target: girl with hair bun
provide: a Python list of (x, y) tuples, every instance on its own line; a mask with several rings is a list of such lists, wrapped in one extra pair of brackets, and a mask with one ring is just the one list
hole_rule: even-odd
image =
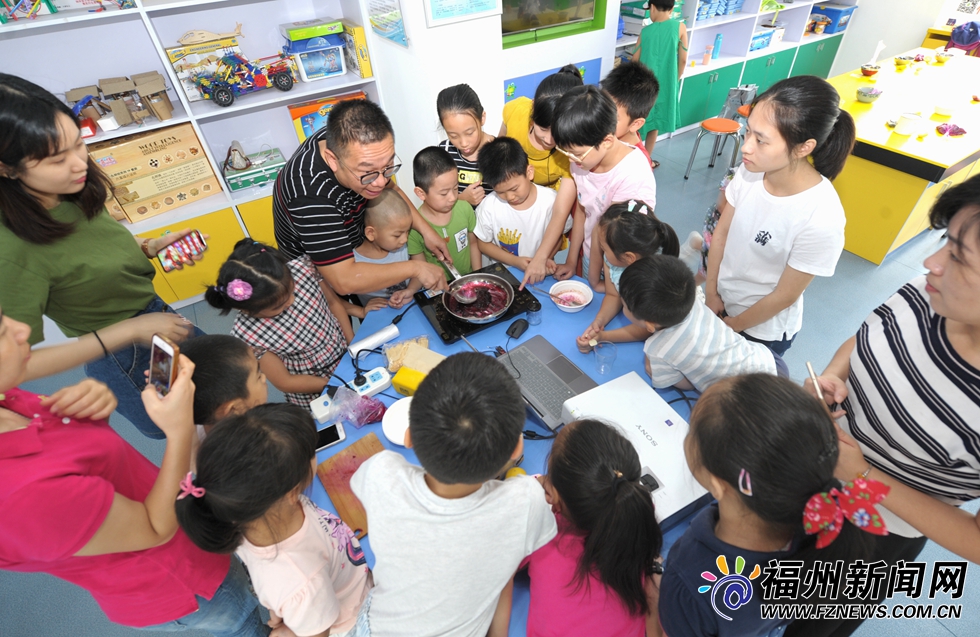
[(337, 298), (322, 280), (307, 257), (289, 261), (275, 248), (246, 238), (238, 242), (229, 258), (220, 268), (217, 282), (205, 291), (205, 300), (224, 315), (233, 310), (238, 311), (232, 334), (246, 342), (260, 359), (260, 369), (274, 386), (284, 393), (288, 402), (308, 408), (310, 402), (319, 396), (346, 350), (347, 342), (335, 312), (340, 313), (349, 330), (349, 323), (342, 300), (332, 304), (326, 295)]
[(629, 441), (610, 425), (594, 420), (581, 420), (567, 425), (559, 432), (550, 455), (547, 475), (540, 479), (557, 520), (559, 532), (555, 538), (524, 560), (531, 579), (527, 635), (616, 635), (620, 637), (640, 637), (660, 634), (657, 609), (657, 584), (662, 537), (650, 493), (639, 481), (642, 469), (637, 452)]
[(313, 504), (303, 493), (313, 479), (316, 463), (316, 427), (311, 415), (295, 405), (266, 404), (218, 422), (201, 445), (197, 459), (198, 475), (187, 474), (176, 502), (176, 518), (191, 541), (206, 552), (223, 554), (235, 553), (247, 567), (259, 601), (270, 611), (270, 625), (277, 635), (316, 636), (345, 633), (353, 628), (361, 606), (373, 584), (363, 551), (350, 528), (343, 521)]
[(727, 202), (714, 231), (708, 257), (706, 301), (709, 308), (723, 318), (728, 325), (748, 339), (765, 344), (776, 354), (785, 354), (802, 325), (804, 291), (815, 276), (832, 276), (844, 245), (845, 213), (831, 181), (841, 172), (855, 142), (855, 126), (850, 114), (840, 109), (840, 94), (826, 81), (814, 76), (800, 76), (778, 82), (755, 100), (747, 123), (742, 165), (725, 191)]

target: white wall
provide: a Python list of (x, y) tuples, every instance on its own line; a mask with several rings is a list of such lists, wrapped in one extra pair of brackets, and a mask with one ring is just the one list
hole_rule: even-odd
[(956, 19), (957, 25), (967, 22), (974, 21), (980, 21), (980, 14), (974, 14), (960, 13), (956, 10), (961, 6), (963, 0), (945, 0), (942, 4), (939, 14), (937, 15), (933, 26), (938, 28), (945, 27), (948, 19), (952, 18)]
[(443, 88), (465, 82), (477, 92), (488, 115), (486, 130), (492, 134), (499, 129), (503, 99), (501, 65), (502, 42), (500, 16), (477, 19), (429, 29), (426, 24), (422, 2), (418, 0), (402, 0), (401, 4), (408, 43), (408, 49), (374, 34), (369, 25), (365, 25), (373, 69), (378, 79), (385, 110), (392, 122), (396, 136), (396, 150), (404, 165), (397, 178), (402, 188), (410, 194), (414, 184), (411, 167), (413, 158), (418, 151), (445, 138), (436, 114), (436, 96)]
[(869, 61), (880, 39), (887, 45), (880, 56), (890, 57), (920, 46), (926, 35), (926, 30), (932, 27), (947, 0), (861, 0), (843, 37), (842, 44), (831, 72), (831, 77), (853, 70)]

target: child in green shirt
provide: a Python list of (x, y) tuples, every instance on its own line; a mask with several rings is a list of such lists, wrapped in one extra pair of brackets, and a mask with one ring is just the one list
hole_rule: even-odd
[[(456, 165), (447, 151), (438, 147), (428, 147), (419, 152), (414, 158), (413, 167), (415, 185), (414, 192), (423, 203), (418, 210), (422, 216), (437, 233), (444, 238), (456, 269), (464, 275), (480, 268), (482, 264), (482, 257), (473, 233), (476, 225), (476, 216), (472, 206), (458, 197)], [(440, 263), (430, 251), (426, 249), (421, 234), (412, 229), (408, 242), (409, 259), (424, 260), (434, 264)], [(451, 276), (446, 269), (447, 280)]]

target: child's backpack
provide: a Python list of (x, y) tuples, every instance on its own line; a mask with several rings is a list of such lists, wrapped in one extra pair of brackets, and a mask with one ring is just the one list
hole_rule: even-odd
[(967, 51), (969, 55), (978, 56), (980, 49), (980, 23), (976, 22), (968, 22), (960, 25), (954, 28), (951, 33), (951, 38), (945, 49), (948, 50), (952, 48), (961, 49)]

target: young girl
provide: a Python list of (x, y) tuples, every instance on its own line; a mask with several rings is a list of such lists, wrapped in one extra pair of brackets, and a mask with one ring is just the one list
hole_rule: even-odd
[(661, 571), (658, 563), (662, 537), (649, 493), (639, 482), (642, 470), (637, 452), (628, 440), (609, 425), (593, 420), (583, 420), (568, 424), (559, 432), (549, 459), (548, 474), (542, 482), (558, 523), (558, 536), (524, 560), (531, 579), (527, 632), (529, 636), (586, 634), (642, 637), (660, 634), (657, 613), (657, 590), (653, 573)]
[[(665, 632), (672, 637), (695, 635), (777, 635), (790, 619), (761, 619), (760, 604), (765, 602), (766, 570), (771, 560), (798, 560), (805, 575), (818, 559), (825, 564), (843, 560), (845, 565), (871, 556), (870, 536), (860, 531), (882, 535), (887, 533), (875, 506), (888, 491), (881, 483), (859, 479), (845, 486), (833, 476), (839, 453), (835, 425), (822, 404), (789, 380), (766, 374), (749, 374), (719, 381), (708, 388), (694, 406), (685, 443), (686, 460), (695, 478), (718, 501), (697, 515), (686, 532), (670, 549), (660, 590), (660, 620)], [(829, 601), (816, 592), (809, 602)], [(850, 521), (834, 523), (838, 513)], [(862, 504), (851, 507), (853, 499)]]
[[(557, 151), (551, 131), (556, 106), (563, 95), (570, 89), (584, 85), (581, 74), (573, 64), (569, 64), (543, 79), (536, 89), (533, 101), (521, 96), (504, 105), (503, 122), (498, 136), (510, 136), (519, 142), (527, 154), (530, 165), (534, 167), (533, 183), (556, 189), (558, 193), (551, 220), (542, 239), (541, 246), (526, 269), (523, 282), (538, 283), (547, 276), (547, 262), (551, 257), (552, 248), (556, 245), (564, 232), (565, 224), (575, 205), (575, 190), (570, 171), (568, 157)], [(577, 253), (574, 259), (561, 266), (555, 276), (560, 280), (574, 275), (578, 262)]]
[(319, 396), (346, 350), (347, 345), (336, 317), (331, 313), (322, 289), (320, 276), (306, 257), (288, 261), (274, 248), (246, 238), (238, 242), (229, 258), (220, 268), (217, 283), (206, 290), (204, 299), (224, 315), (234, 309), (239, 311), (232, 333), (252, 347), (259, 359), (260, 368), (274, 386), (284, 393), (288, 402), (308, 408), (310, 402)]
[(814, 76), (802, 76), (780, 81), (756, 99), (747, 123), (742, 166), (724, 192), (728, 203), (715, 228), (708, 257), (706, 304), (736, 331), (783, 356), (802, 326), (803, 292), (815, 276), (832, 276), (843, 248), (845, 216), (840, 200), (830, 181), (840, 173), (856, 140), (853, 118), (839, 108), (840, 96), (828, 82)]
[(281, 403), (258, 406), (241, 415), (229, 417), (217, 424), (202, 444), (198, 456), (198, 475), (188, 474), (176, 502), (178, 522), (196, 546), (213, 553), (236, 553), (247, 567), (258, 599), (270, 612), (270, 627), (283, 629), (276, 634), (305, 636), (342, 634), (353, 627), (361, 605), (373, 584), (365, 557), (352, 531), (337, 517), (316, 507), (302, 492), (312, 481), (316, 464), (316, 428), (311, 415), (298, 407)]
[(593, 231), (601, 216), (614, 201), (644, 200), (651, 212), (656, 204), (656, 184), (648, 162), (642, 152), (616, 139), (617, 109), (612, 99), (596, 86), (584, 86), (568, 91), (556, 107), (552, 131), (559, 151), (571, 160), (571, 173), (574, 178), (578, 199), (570, 241), (569, 259), (577, 258), (579, 248), (583, 248), (583, 272), (590, 281), (598, 281), (602, 267), (599, 248), (593, 244)]
[(603, 257), (604, 278), (593, 283), (592, 287), (605, 296), (593, 322), (577, 340), (578, 348), (585, 354), (593, 349), (589, 343), (592, 339), (616, 342), (644, 341), (649, 335), (647, 331), (632, 323), (626, 327), (605, 331), (605, 327), (622, 309), (623, 305), (618, 291), (620, 277), (625, 268), (640, 259), (660, 253), (670, 256), (679, 256), (678, 238), (672, 227), (656, 218), (651, 209), (643, 201), (632, 201), (613, 204), (600, 219), (596, 228), (595, 237)]
[(485, 133), (482, 128), (486, 121), (486, 114), (476, 93), (468, 84), (460, 84), (441, 90), (437, 97), (437, 111), (440, 122), (447, 135), (448, 139), (440, 143), (439, 147), (447, 151), (452, 158), (458, 170), (458, 189), (459, 199), (467, 202), (475, 209), (485, 196), (491, 193), (492, 189), (482, 181), (482, 176), (477, 165), (479, 150), (494, 137)]
[[(674, 0), (650, 0), (649, 5), (651, 23), (641, 30), (640, 38), (631, 60), (640, 62), (652, 70), (658, 79), (660, 87), (659, 96), (639, 133), (644, 142), (647, 152), (652, 154), (659, 132), (671, 133), (677, 129), (679, 84), (687, 63), (688, 51), (688, 33), (684, 23), (670, 18), (674, 8)], [(653, 168), (659, 167), (659, 162), (653, 160)]]

